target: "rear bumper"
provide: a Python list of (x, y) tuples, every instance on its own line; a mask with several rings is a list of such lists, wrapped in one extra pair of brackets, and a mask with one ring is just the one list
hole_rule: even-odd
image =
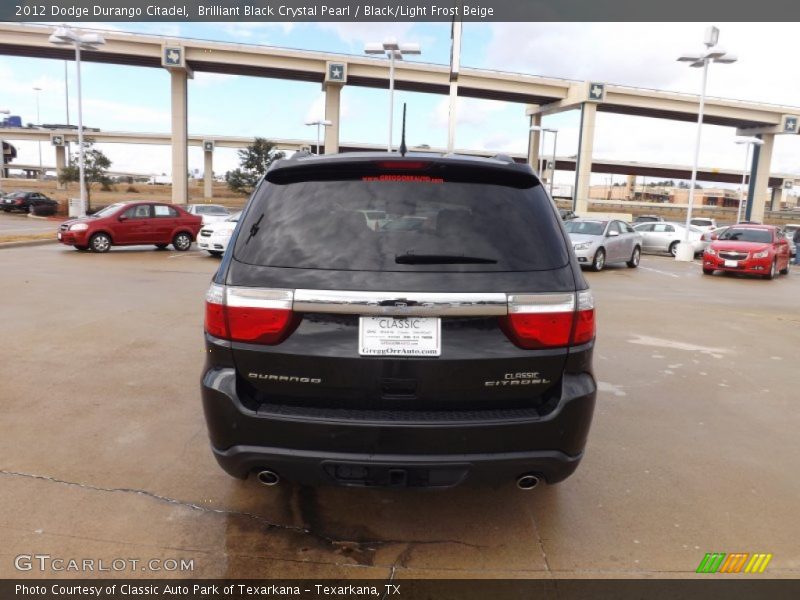
[(544, 416), (516, 412), (504, 419), (502, 411), (484, 418), (473, 416), (459, 420), (452, 419), (384, 420), (303, 414), (298, 411), (280, 414), (252, 410), (242, 405), (236, 394), (236, 377), (234, 369), (209, 367), (202, 378), (202, 397), (213, 452), (222, 469), (235, 477), (246, 478), (251, 472), (267, 469), (277, 472), (283, 478), (301, 483), (360, 486), (447, 487), (463, 483), (484, 485), (514, 480), (523, 474), (534, 473), (549, 483), (559, 482), (574, 472), (581, 460), (595, 404), (596, 386), (590, 373), (566, 374), (562, 386), (562, 396), (556, 407)]

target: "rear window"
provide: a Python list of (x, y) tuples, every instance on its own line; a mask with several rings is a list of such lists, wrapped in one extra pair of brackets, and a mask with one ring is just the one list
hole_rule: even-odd
[[(255, 265), (330, 270), (389, 271), (532, 271), (559, 268), (568, 262), (567, 249), (552, 205), (540, 186), (519, 188), (487, 183), (446, 182), (438, 178), (410, 176), (406, 178), (355, 177), (343, 180), (305, 181), (282, 184), (266, 182), (257, 192), (242, 224), (233, 256), (241, 262)], [(373, 213), (382, 215), (379, 221), (369, 218)]]

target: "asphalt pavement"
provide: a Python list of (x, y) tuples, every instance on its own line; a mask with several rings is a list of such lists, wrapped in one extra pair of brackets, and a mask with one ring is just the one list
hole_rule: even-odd
[(800, 346), (800, 269), (773, 281), (702, 275), (699, 263), (678, 263), (667, 257), (645, 256), (639, 269), (616, 267), (586, 275), (596, 295), (598, 328), (595, 364), (600, 393), (585, 458), (575, 475), (561, 484), (522, 492), (512, 482), (494, 489), (458, 488), (442, 492), (309, 488), (283, 483), (272, 488), (232, 479), (218, 468), (209, 449), (199, 394), (202, 356), (203, 295), (219, 261), (201, 253), (116, 248), (103, 256), (51, 245), (0, 250), (4, 302), (0, 317), (0, 379), (3, 413), (0, 458), (0, 577), (53, 577), (60, 573), (15, 570), (14, 558), (23, 553), (73, 557), (193, 560), (191, 572), (132, 569), (119, 574), (132, 576), (377, 578), (456, 577), (691, 577), (706, 552), (768, 552), (774, 554), (764, 577), (800, 577), (800, 520), (798, 514), (800, 451), (797, 365)]

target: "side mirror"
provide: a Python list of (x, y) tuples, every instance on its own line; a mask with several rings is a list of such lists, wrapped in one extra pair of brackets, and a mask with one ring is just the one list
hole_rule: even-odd
[(615, 237), (620, 235), (618, 231), (614, 230), (610, 230), (607, 235), (607, 237)]
[(717, 240), (718, 238), (718, 234), (714, 233), (713, 232), (710, 236), (711, 240)]
[(118, 217), (118, 221), (123, 222), (127, 220), (129, 218), (125, 215), (122, 215)]

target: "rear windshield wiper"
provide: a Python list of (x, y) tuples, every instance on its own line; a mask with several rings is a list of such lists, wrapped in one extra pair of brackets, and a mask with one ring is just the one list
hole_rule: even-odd
[(245, 241), (245, 245), (257, 234), (260, 228), (260, 224), (264, 217), (264, 214), (262, 213), (256, 222), (252, 225), (250, 229), (249, 234)]
[(457, 255), (435, 254), (405, 254), (395, 256), (395, 262), (398, 264), (496, 264), (497, 260), (490, 258), (473, 256)]

